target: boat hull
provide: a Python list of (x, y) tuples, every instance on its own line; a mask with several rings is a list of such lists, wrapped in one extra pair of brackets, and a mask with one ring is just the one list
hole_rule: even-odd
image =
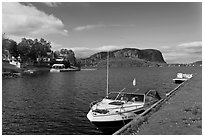
[(173, 79), (176, 84), (180, 84), (186, 81), (188, 79)]
[(51, 69), (50, 72), (60, 72), (60, 70), (58, 69)]
[(126, 124), (136, 117), (137, 116), (146, 110), (146, 107), (144, 107), (139, 109), (138, 109), (127, 112), (124, 112), (120, 114), (105, 115), (97, 116), (92, 113), (92, 111), (89, 111), (88, 115), (87, 113), (87, 117), (90, 121), (93, 124), (100, 130), (105, 134), (111, 134), (115, 132), (121, 128)]
[(125, 119), (127, 120), (112, 121), (98, 121), (90, 122), (93, 124), (100, 130), (105, 134), (112, 134), (121, 128), (132, 120), (133, 119)]
[(50, 72), (65, 72), (76, 71), (80, 71), (77, 69), (51, 69)]

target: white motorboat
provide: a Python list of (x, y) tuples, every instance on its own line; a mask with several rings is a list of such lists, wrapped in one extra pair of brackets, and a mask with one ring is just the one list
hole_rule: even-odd
[(77, 71), (80, 69), (72, 68), (65, 68), (65, 65), (63, 64), (53, 64), (51, 70), (50, 68), (50, 72), (66, 72), (73, 71)]
[(102, 132), (107, 133), (111, 133), (117, 130), (129, 122), (134, 118), (143, 112), (153, 104), (159, 100), (160, 98), (156, 91), (154, 90), (150, 90), (145, 94), (135, 93), (119, 92), (115, 92), (111, 93), (101, 101), (91, 103), (91, 108), (87, 115), (87, 117), (90, 121), (92, 123), (102, 131)]
[[(108, 134), (114, 132), (129, 122), (135, 117), (139, 114), (143, 112), (148, 108), (154, 103), (160, 99), (159, 95), (155, 90), (151, 90), (146, 93), (147, 94), (142, 94), (137, 91), (129, 92), (122, 92), (126, 89), (125, 88), (119, 92), (115, 92), (109, 93), (108, 88), (108, 65), (108, 57), (110, 56), (107, 56), (107, 91), (106, 89), (107, 94), (105, 98), (100, 101), (95, 101), (91, 103), (89, 113), (88, 111), (87, 117), (91, 123), (92, 123), (97, 127), (103, 132)], [(135, 87), (136, 83), (136, 79), (133, 80), (133, 84)]]
[(177, 77), (173, 79), (174, 82), (178, 84), (183, 83), (185, 81), (190, 80), (188, 79), (192, 78), (193, 74), (187, 74), (181, 73), (177, 73)]

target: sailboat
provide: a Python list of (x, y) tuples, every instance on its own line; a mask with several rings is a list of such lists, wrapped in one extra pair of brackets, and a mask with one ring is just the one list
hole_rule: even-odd
[[(132, 92), (123, 92), (127, 89), (125, 88), (118, 92), (110, 92), (109, 94), (108, 86), (109, 78), (108, 80), (109, 70), (109, 55), (107, 52), (107, 82), (106, 93), (106, 97), (99, 101), (95, 101), (90, 104), (90, 109), (87, 115), (87, 117), (91, 123), (92, 123), (99, 129), (104, 133), (108, 133), (109, 134), (114, 132), (132, 120), (138, 115), (145, 111), (146, 109), (150, 107), (151, 104), (153, 104), (160, 99), (160, 98), (156, 91), (154, 90), (150, 90), (148, 91), (144, 94), (138, 93), (137, 90), (136, 90)], [(133, 85), (136, 86), (136, 79), (133, 80)]]

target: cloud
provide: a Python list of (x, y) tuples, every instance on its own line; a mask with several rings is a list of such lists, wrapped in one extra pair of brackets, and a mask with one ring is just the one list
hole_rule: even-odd
[(200, 41), (196, 41), (194, 42), (184, 43), (177, 46), (186, 52), (187, 53), (201, 53), (202, 55), (202, 42)]
[(134, 24), (125, 25), (117, 24), (106, 24), (108, 25), (101, 24), (98, 24), (94, 25), (89, 25), (79, 26), (73, 29), (76, 31), (82, 31), (89, 30), (97, 28), (108, 27), (133, 27), (136, 25)]
[(63, 46), (65, 45), (58, 44), (60, 43), (51, 42), (52, 50), (54, 51), (59, 50), (65, 47)]
[(73, 29), (76, 31), (79, 31), (88, 30), (96, 28), (104, 27), (106, 25), (87, 25), (83, 26), (79, 26)]
[(92, 4), (91, 3), (93, 2), (68, 2), (66, 3), (62, 3), (67, 5), (65, 6), (72, 7), (76, 7), (85, 8), (89, 8)]
[(106, 46), (102, 46), (95, 49), (95, 50), (100, 51), (110, 51), (122, 48), (121, 46), (111, 45), (104, 45)]
[(43, 37), (47, 35), (48, 34), (58, 34), (66, 36), (68, 35), (68, 30), (65, 29), (62, 21), (53, 15), (49, 15), (44, 12), (39, 10), (31, 4), (25, 5), (19, 3), (13, 2), (3, 2), (2, 5), (2, 28), (3, 33), (5, 33), (9, 35), (18, 36), (39, 37), (39, 36)]
[(44, 4), (50, 7), (57, 7), (62, 3), (60, 2), (43, 2)]
[(182, 43), (175, 46), (166, 46), (161, 49), (162, 52), (166, 61), (169, 63), (190, 63), (195, 61), (202, 60), (202, 42), (200, 41), (193, 41), (195, 42)]
[(198, 47), (202, 47), (202, 42), (200, 41), (193, 41), (195, 42), (183, 43), (177, 46), (187, 48)]

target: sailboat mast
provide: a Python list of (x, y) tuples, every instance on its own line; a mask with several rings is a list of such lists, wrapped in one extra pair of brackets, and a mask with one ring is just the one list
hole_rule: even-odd
[(106, 93), (108, 97), (109, 89), (109, 51), (107, 51), (107, 82)]

